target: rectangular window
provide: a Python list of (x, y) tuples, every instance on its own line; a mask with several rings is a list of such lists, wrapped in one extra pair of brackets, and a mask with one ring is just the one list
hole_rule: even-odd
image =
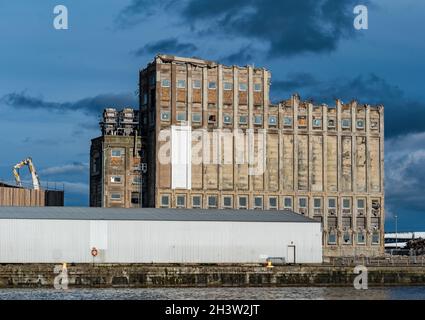
[(269, 120), (268, 122), (270, 126), (276, 126), (277, 124), (277, 117), (275, 115), (271, 115), (269, 116)]
[(148, 102), (148, 94), (146, 93), (143, 94), (142, 104), (147, 104)]
[(307, 208), (307, 198), (299, 198), (299, 208)]
[(254, 209), (263, 209), (263, 198), (261, 197), (255, 197), (254, 200)]
[(356, 124), (357, 129), (364, 129), (364, 120), (362, 119), (357, 119)]
[(176, 120), (179, 121), (186, 121), (186, 112), (182, 111), (180, 111), (176, 113)]
[(379, 232), (375, 231), (372, 235), (372, 244), (379, 244), (380, 240), (380, 236)]
[(307, 117), (305, 116), (298, 116), (298, 127), (301, 128), (306, 128), (307, 126)]
[(347, 231), (345, 231), (343, 235), (343, 243), (346, 244), (351, 244), (351, 234)]
[(140, 193), (138, 192), (132, 192), (131, 195), (131, 203), (134, 204), (139, 204), (140, 202)]
[(336, 127), (336, 123), (335, 119), (328, 119), (328, 128), (334, 128)]
[(262, 115), (255, 115), (254, 118), (254, 124), (257, 125), (262, 125), (263, 120)]
[(163, 207), (168, 208), (170, 204), (170, 196), (168, 195), (161, 195), (161, 207)]
[(170, 87), (170, 80), (168, 79), (163, 79), (161, 82), (162, 87)]
[(336, 233), (335, 231), (331, 231), (328, 236), (328, 244), (333, 245), (331, 244), (336, 244)]
[(343, 201), (343, 209), (351, 209), (351, 202), (349, 198), (344, 198)]
[(186, 88), (186, 81), (184, 80), (177, 80), (177, 88)]
[(292, 117), (291, 117), (285, 116), (287, 117), (284, 117), (283, 121), (283, 125), (286, 127), (292, 127)]
[(247, 84), (245, 83), (239, 83), (239, 91), (247, 91)]
[(196, 196), (192, 196), (192, 207), (195, 208), (201, 208), (201, 196), (199, 195), (194, 195)]
[(208, 89), (210, 89), (215, 90), (216, 88), (216, 82), (214, 81), (210, 81), (208, 84)]
[(111, 201), (121, 201), (121, 194), (119, 193), (111, 193), (110, 197)]
[(208, 123), (212, 124), (216, 123), (216, 115), (214, 114), (209, 114), (208, 119)]
[(322, 206), (321, 202), (322, 204), (321, 198), (314, 198), (314, 208), (316, 209), (320, 209)]
[(223, 199), (223, 208), (232, 208), (233, 206), (232, 204), (233, 200), (232, 202), (232, 197), (230, 196), (224, 196)]
[(161, 111), (160, 116), (161, 121), (169, 121), (170, 119), (170, 111)]
[(224, 90), (232, 90), (233, 88), (233, 84), (230, 82), (224, 82), (223, 86), (224, 88)]
[(111, 156), (114, 157), (121, 157), (123, 152), (122, 151), (121, 149), (112, 149), (111, 152)]
[(217, 196), (211, 195), (209, 196), (208, 197), (208, 207), (211, 208), (216, 208), (217, 206)]
[(307, 117), (305, 116), (298, 116), (298, 128), (307, 128)]
[(336, 199), (334, 198), (329, 198), (328, 201), (328, 207), (332, 209), (335, 209), (336, 207)]
[(122, 181), (122, 177), (120, 176), (111, 176), (111, 183), (121, 183)]
[(316, 128), (321, 128), (322, 124), (322, 122), (321, 118), (314, 118), (313, 121), (313, 127)]
[(290, 197), (285, 197), (284, 200), (284, 208), (287, 209), (292, 209), (292, 198)]
[(278, 202), (277, 197), (269, 197), (269, 209), (277, 209), (278, 207)]
[(365, 200), (363, 199), (357, 199), (357, 208), (360, 209), (364, 209), (365, 207)]
[(254, 86), (254, 91), (259, 92), (263, 91), (262, 90), (262, 84), (260, 83), (255, 83)]
[(239, 209), (247, 209), (247, 197), (245, 196), (239, 196)]
[(186, 196), (184, 195), (177, 195), (176, 198), (176, 207), (181, 208), (186, 207)]
[(202, 119), (201, 113), (192, 113), (192, 122), (196, 123), (200, 123)]
[(247, 124), (247, 116), (245, 115), (240, 115), (239, 118), (239, 124)]
[(232, 122), (232, 117), (229, 115), (224, 115), (223, 118), (223, 123), (227, 124), (231, 124)]
[(360, 244), (364, 244), (365, 242), (365, 234), (362, 232), (358, 232), (357, 235), (357, 243)]
[(193, 88), (196, 89), (200, 89), (201, 87), (201, 80), (193, 80), (192, 85), (193, 83)]
[(351, 126), (351, 120), (349, 119), (342, 119), (341, 127), (345, 129), (349, 129)]
[(140, 185), (142, 181), (142, 178), (139, 176), (134, 176), (132, 180), (132, 183), (135, 185)]

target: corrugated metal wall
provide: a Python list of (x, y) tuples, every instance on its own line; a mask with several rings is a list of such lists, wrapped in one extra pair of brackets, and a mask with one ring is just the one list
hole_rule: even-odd
[(46, 190), (37, 190), (21, 188), (13, 187), (0, 187), (0, 206), (64, 206), (64, 191)]
[(189, 221), (116, 221), (0, 219), (0, 263), (59, 263), (63, 262), (92, 263), (91, 249), (94, 245), (101, 252), (94, 260), (95, 262), (114, 263), (227, 263), (264, 262), (266, 257), (286, 257), (288, 245), (296, 245), (296, 263), (318, 263), (322, 262), (321, 228), (319, 223), (215, 222)]

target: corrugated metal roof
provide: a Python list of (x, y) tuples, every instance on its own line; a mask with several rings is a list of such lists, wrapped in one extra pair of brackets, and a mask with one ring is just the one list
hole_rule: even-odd
[(319, 222), (288, 210), (274, 211), (250, 210), (193, 209), (142, 208), (134, 209), (112, 208), (69, 207), (0, 207), (0, 219), (39, 219), (62, 220), (138, 220), (171, 221), (229, 221), (252, 222), (302, 222), (319, 223)]

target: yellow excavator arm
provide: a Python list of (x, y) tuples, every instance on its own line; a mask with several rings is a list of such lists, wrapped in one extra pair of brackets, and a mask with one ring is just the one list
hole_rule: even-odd
[(15, 178), (16, 184), (21, 187), (23, 185), (22, 184), (19, 173), (19, 169), (26, 165), (28, 166), (30, 173), (32, 177), (33, 188), (36, 190), (40, 190), (40, 182), (34, 166), (31, 157), (28, 157), (28, 158), (20, 162), (13, 167), (13, 174)]

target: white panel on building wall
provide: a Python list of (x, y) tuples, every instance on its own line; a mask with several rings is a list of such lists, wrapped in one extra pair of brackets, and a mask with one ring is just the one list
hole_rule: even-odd
[(94, 247), (100, 250), (104, 250), (108, 249), (108, 222), (106, 221), (90, 221), (90, 248)]
[(191, 143), (191, 139), (192, 135), (190, 126), (171, 126), (171, 153), (172, 175), (172, 189), (191, 189)]
[[(9, 219), (0, 219), (0, 263), (90, 263), (94, 262), (111, 263), (244, 263), (265, 262), (264, 257), (283, 257), (288, 262), (288, 245), (296, 246), (296, 263), (322, 263), (322, 236), (320, 223), (251, 222), (169, 221), (103, 221), (99, 224), (86, 220)], [(95, 246), (103, 253), (94, 259), (90, 253), (93, 236), (99, 240)], [(106, 230), (108, 245), (107, 249), (100, 249), (101, 242), (105, 240), (104, 234)]]

